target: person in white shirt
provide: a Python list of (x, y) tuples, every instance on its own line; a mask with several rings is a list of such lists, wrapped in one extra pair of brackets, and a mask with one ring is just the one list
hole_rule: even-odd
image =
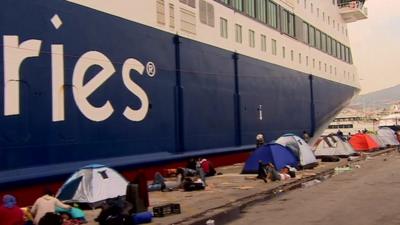
[(48, 212), (55, 213), (56, 206), (65, 209), (71, 209), (71, 206), (65, 204), (58, 200), (51, 191), (46, 191), (45, 195), (37, 199), (31, 209), (31, 213), (35, 216), (33, 221), (35, 225), (38, 225), (41, 218)]

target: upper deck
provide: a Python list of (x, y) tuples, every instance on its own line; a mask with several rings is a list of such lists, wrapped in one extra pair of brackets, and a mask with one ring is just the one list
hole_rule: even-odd
[(279, 0), (275, 1), (269, 0), (156, 0), (143, 2), (138, 0), (127, 1), (115, 0), (112, 5), (99, 0), (67, 0), (71, 2), (85, 6), (116, 16), (152, 27), (187, 38), (264, 61), (330, 80), (359, 88), (357, 72), (353, 63), (346, 24), (341, 17), (336, 0), (326, 0), (322, 1), (310, 0)]
[(368, 9), (364, 6), (365, 0), (355, 0), (357, 1), (351, 0), (340, 0), (338, 3), (340, 9), (340, 13), (344, 21), (347, 23), (355, 22), (359, 20), (366, 19), (368, 18)]

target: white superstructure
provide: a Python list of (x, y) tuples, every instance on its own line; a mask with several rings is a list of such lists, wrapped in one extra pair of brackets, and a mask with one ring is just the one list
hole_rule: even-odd
[[(357, 70), (352, 62), (346, 23), (355, 21), (347, 19), (350, 15), (366, 11), (360, 1), (344, 1), (347, 3), (341, 3), (336, 0), (218, 0), (114, 0), (111, 6), (107, 1), (97, 0), (67, 0), (70, 2), (85, 6), (129, 20), (172, 33), (204, 43), (275, 64), (344, 84), (359, 88)], [(292, 34), (285, 34), (282, 30), (285, 22)], [(311, 35), (314, 35), (315, 44), (310, 44)], [(353, 9), (353, 2), (357, 8)], [(260, 15), (265, 9), (265, 14)], [(271, 15), (276, 18), (271, 20)], [(276, 23), (276, 29), (272, 24)], [(332, 46), (336, 44), (336, 49)]]

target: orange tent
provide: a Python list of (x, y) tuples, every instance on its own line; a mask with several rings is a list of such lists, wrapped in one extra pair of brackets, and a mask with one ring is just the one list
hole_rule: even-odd
[(369, 135), (365, 134), (355, 134), (350, 138), (349, 142), (356, 151), (372, 151), (379, 148), (381, 146), (373, 140)]

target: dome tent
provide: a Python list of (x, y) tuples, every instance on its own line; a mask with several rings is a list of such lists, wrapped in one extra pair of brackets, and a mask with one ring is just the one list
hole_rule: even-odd
[(351, 146), (350, 144), (343, 140), (339, 137), (336, 135), (332, 134), (330, 135), (321, 137), (316, 143), (314, 148), (314, 152), (315, 156), (319, 157), (320, 156), (338, 156), (345, 157), (357, 154)]
[(93, 164), (94, 165), (89, 165), (82, 168), (73, 174), (63, 185), (58, 191), (56, 197), (61, 200), (71, 203), (82, 203), (87, 204), (93, 207), (108, 199), (126, 195), (126, 191), (128, 183), (119, 173), (114, 170), (103, 165)]
[(312, 168), (316, 166), (318, 164), (316, 159), (311, 149), (311, 148), (304, 140), (297, 136), (293, 134), (285, 134), (276, 140), (275, 142), (291, 149), (294, 154), (298, 157), (300, 164), (301, 167), (306, 168)]
[(400, 145), (400, 144), (397, 139), (396, 136), (395, 132), (391, 129), (387, 127), (381, 127), (377, 132), (377, 136), (378, 136), (385, 146), (396, 146)]
[(380, 145), (373, 140), (368, 134), (357, 133), (350, 138), (349, 142), (352, 146), (355, 151), (373, 151), (377, 149), (379, 149)]
[(267, 144), (260, 147), (255, 150), (246, 161), (242, 171), (242, 173), (258, 173), (258, 161), (262, 161), (263, 164), (272, 163), (278, 171), (287, 165), (294, 167), (298, 166), (298, 160), (296, 156), (292, 152), (292, 151), (283, 146), (279, 144), (271, 143), (273, 144)]

